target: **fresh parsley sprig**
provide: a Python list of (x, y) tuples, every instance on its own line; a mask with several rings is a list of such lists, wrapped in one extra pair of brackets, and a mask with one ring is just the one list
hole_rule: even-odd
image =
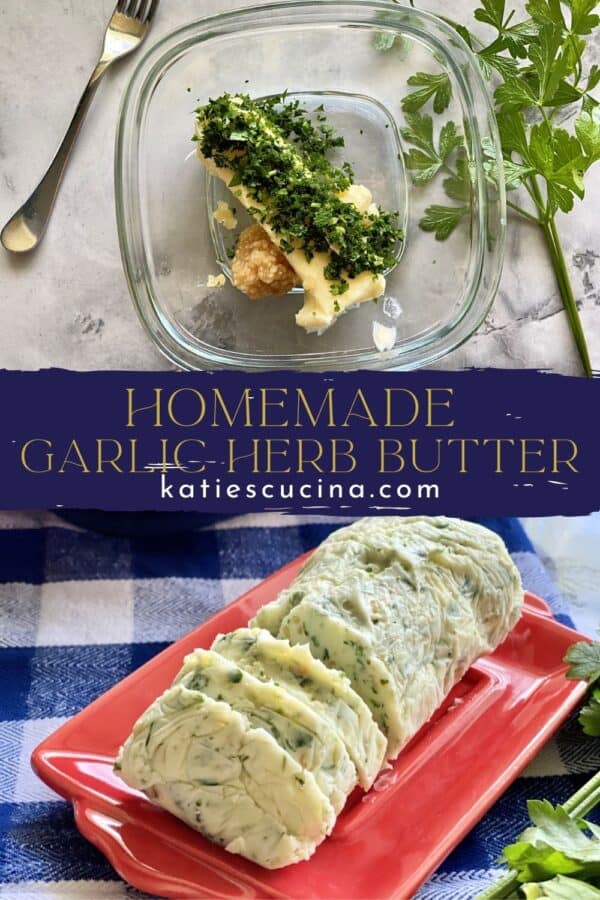
[(571, 646), (565, 656), (564, 660), (569, 666), (567, 673), (568, 679), (586, 681), (590, 686), (600, 679), (600, 642), (594, 641), (589, 642), (585, 641), (581, 641)]
[(569, 663), (568, 678), (587, 681), (591, 689), (587, 702), (581, 710), (579, 716), (579, 721), (585, 733), (591, 736), (600, 737), (600, 687), (594, 687), (600, 680), (600, 642), (578, 642), (570, 648), (565, 658), (565, 662)]
[[(592, 375), (589, 353), (557, 226), (557, 213), (570, 213), (576, 200), (584, 198), (586, 173), (600, 158), (600, 101), (593, 93), (600, 83), (600, 66), (589, 63), (586, 51), (599, 26), (598, 0), (527, 0), (526, 15), (518, 20), (516, 10), (507, 8), (506, 0), (482, 0), (474, 12), (474, 19), (492, 33), (483, 41), (464, 25), (445, 17), (476, 55), (493, 94), (500, 132), (508, 191), (522, 193), (522, 198), (509, 199), (510, 209), (541, 228), (585, 374)], [(420, 226), (444, 241), (468, 215), (470, 182), (464, 161), (465, 145), (459, 146), (460, 130), (455, 126), (457, 142), (452, 154), (444, 155), (433, 139), (423, 143), (423, 123), (429, 103), (436, 114), (444, 113), (451, 101), (452, 87), (446, 74), (418, 72), (407, 80), (411, 90), (401, 103), (408, 119), (403, 138), (415, 147), (407, 152), (407, 163), (417, 185), (424, 185), (442, 171), (447, 175), (443, 185), (449, 200), (460, 201), (458, 205), (435, 204), (426, 210)], [(389, 39), (378, 48), (391, 49)], [(491, 161), (487, 175), (493, 177)]]
[[(562, 805), (554, 806), (546, 800), (529, 800), (527, 806), (531, 824), (515, 842), (506, 846), (499, 860), (507, 864), (511, 872), (479, 896), (478, 900), (498, 900), (523, 896), (528, 900), (600, 900), (600, 827), (584, 818), (600, 803), (600, 773), (597, 773)], [(566, 678), (587, 682), (591, 689), (600, 679), (600, 642), (578, 642), (569, 648), (564, 659), (568, 666)], [(600, 690), (595, 688), (590, 700), (580, 711), (579, 720), (587, 734), (600, 737)]]

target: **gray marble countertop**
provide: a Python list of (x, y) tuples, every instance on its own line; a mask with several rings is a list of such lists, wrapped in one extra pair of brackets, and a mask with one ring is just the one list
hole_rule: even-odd
[[(113, 190), (113, 138), (120, 99), (135, 62), (133, 57), (110, 70), (99, 91), (70, 164), (46, 238), (34, 256), (16, 259), (0, 252), (0, 367), (32, 370), (52, 366), (83, 370), (115, 368), (162, 369), (170, 367), (147, 338), (134, 312), (122, 271), (115, 224)], [(113, 5), (112, 0), (0, 0), (0, 218), (3, 223), (25, 198), (45, 168), (71, 116), (77, 100), (91, 70)], [(580, 374), (579, 364), (543, 243), (534, 226), (511, 220), (508, 235), (505, 268), (498, 297), (485, 323), (468, 343), (447, 357), (439, 367), (485, 366), (549, 368), (562, 373)], [(559, 223), (595, 369), (600, 369), (600, 231), (597, 224), (600, 201), (600, 168), (589, 176), (586, 200)], [(149, 40), (153, 41), (197, 17), (241, 6), (238, 0), (163, 0)], [(466, 14), (474, 6), (472, 0), (460, 0)]]

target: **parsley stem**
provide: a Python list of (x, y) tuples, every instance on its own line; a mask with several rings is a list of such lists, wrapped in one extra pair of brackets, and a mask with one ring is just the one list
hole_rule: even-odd
[(556, 226), (555, 217), (551, 217), (542, 227), (544, 233), (566, 312), (586, 377), (592, 377), (593, 373), (586, 340), (579, 312), (568, 272), (560, 238)]
[(534, 192), (528, 180), (523, 182), (523, 185), (529, 194), (532, 200), (535, 204), (539, 211), (541, 216), (545, 216), (545, 205), (538, 188), (537, 194)]
[(519, 205), (511, 201), (507, 200), (507, 206), (537, 225), (542, 225), (542, 220), (537, 216), (529, 212)]
[(574, 818), (580, 818), (586, 815), (600, 803), (600, 772), (598, 772), (564, 803), (563, 807), (568, 814)]
[[(555, 216), (546, 216), (541, 225), (566, 313), (586, 377), (592, 377), (593, 373), (586, 340), (577, 305), (569, 275), (561, 242), (556, 225)], [(535, 201), (541, 211), (544, 207), (543, 199), (536, 179), (532, 176), (530, 183)]]
[[(600, 803), (600, 772), (598, 772), (576, 792), (562, 804), (563, 809), (573, 818), (580, 818), (586, 815)], [(518, 873), (512, 872), (499, 880), (478, 896), (476, 900), (502, 900), (517, 896), (517, 890), (519, 886)]]

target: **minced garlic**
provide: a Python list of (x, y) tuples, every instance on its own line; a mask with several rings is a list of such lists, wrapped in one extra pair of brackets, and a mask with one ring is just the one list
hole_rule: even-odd
[(228, 230), (232, 230), (236, 228), (238, 223), (235, 213), (235, 210), (224, 201), (220, 201), (213, 213), (213, 218), (216, 221)]

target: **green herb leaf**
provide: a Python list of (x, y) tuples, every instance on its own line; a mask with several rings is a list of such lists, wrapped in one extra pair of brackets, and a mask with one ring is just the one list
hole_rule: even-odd
[(566, 0), (566, 4), (571, 10), (572, 21), (570, 30), (577, 35), (589, 35), (600, 23), (600, 17), (592, 12), (597, 8), (598, 4), (597, 0)]
[(460, 24), (447, 19), (444, 19), (447, 23), (451, 25), (457, 33), (465, 42), (470, 49), (474, 51), (473, 37), (468, 29), (464, 26)]
[(402, 130), (402, 134), (405, 139), (411, 143), (414, 144), (425, 152), (436, 156), (433, 141), (433, 121), (432, 117), (428, 115), (408, 114), (406, 117), (407, 123), (407, 127)]
[(567, 213), (573, 210), (574, 202), (573, 193), (566, 187), (556, 182), (551, 182), (547, 185), (548, 193), (548, 208), (551, 215), (554, 215), (557, 210)]
[[(530, 800), (527, 805), (529, 815), (533, 825), (525, 831), (517, 842), (506, 847), (501, 858), (517, 871), (519, 882), (543, 881), (559, 874), (591, 878), (600, 875), (600, 840), (596, 826), (571, 818), (562, 806), (554, 806), (548, 801)], [(585, 829), (590, 831), (591, 835), (585, 834)]]
[(568, 67), (567, 58), (562, 57), (558, 58), (559, 51), (562, 45), (563, 31), (558, 26), (547, 25), (540, 30), (539, 41), (530, 47), (529, 56), (537, 75), (538, 91), (537, 101), (545, 106), (546, 97), (551, 97), (555, 93), (557, 86)]
[(523, 885), (523, 890), (526, 900), (600, 900), (600, 890), (580, 880), (563, 875), (558, 875), (554, 878), (540, 883), (531, 883)]
[(422, 185), (430, 181), (438, 172), (451, 156), (463, 143), (463, 139), (454, 122), (450, 121), (445, 123), (440, 132), (437, 145), (434, 138), (433, 129), (433, 121), (431, 116), (417, 113), (410, 113), (405, 116), (408, 124), (402, 131), (402, 135), (407, 142), (416, 145), (405, 154), (405, 162), (408, 169), (413, 172), (413, 179), (417, 185)]
[(518, 73), (518, 66), (512, 58), (504, 55), (505, 43), (503, 39), (500, 39), (489, 46), (482, 49), (478, 52), (478, 58), (486, 77), (490, 78), (492, 73), (492, 69), (496, 70), (503, 78), (515, 78)]
[(566, 27), (559, 0), (530, 0), (526, 4), (526, 10), (534, 21), (542, 25), (553, 25), (566, 31)]
[(502, 33), (502, 39), (506, 48), (513, 58), (526, 59), (528, 54), (528, 46), (539, 36), (539, 25), (532, 20), (526, 20), (504, 29)]
[(553, 172), (553, 160), (554, 158), (551, 137), (546, 126), (542, 125), (536, 125), (531, 130), (528, 152), (526, 157), (531, 163), (535, 170), (546, 178), (551, 179)]
[(376, 50), (383, 51), (389, 51), (393, 46), (397, 36), (394, 32), (377, 32), (373, 37), (373, 46)]
[(516, 77), (510, 77), (501, 85), (496, 89), (494, 97), (496, 102), (502, 111), (520, 111), (528, 108), (537, 106), (538, 100), (537, 95), (529, 84), (529, 83)]
[(534, 171), (531, 167), (525, 166), (514, 162), (510, 159), (505, 159), (503, 165), (506, 187), (508, 191), (518, 189), (524, 182)]
[(463, 145), (463, 138), (453, 121), (448, 121), (442, 128), (439, 139), (439, 155), (445, 163), (454, 151)]
[(473, 16), (479, 21), (490, 25), (501, 32), (503, 27), (505, 11), (505, 0), (482, 0), (481, 8), (476, 9)]
[(582, 112), (579, 117), (575, 120), (575, 131), (584, 153), (588, 159), (587, 166), (600, 159), (600, 107), (597, 107), (590, 112)]
[(522, 116), (515, 112), (504, 111), (498, 115), (498, 124), (505, 157), (514, 152), (526, 159), (528, 152), (528, 140), (524, 121)]
[(586, 92), (592, 91), (600, 82), (600, 68), (597, 64), (593, 64), (588, 75), (586, 86)]
[(468, 206), (457, 206), (452, 207), (440, 205), (432, 205), (426, 209), (425, 214), (419, 223), (421, 228), (425, 231), (434, 233), (437, 240), (441, 241), (446, 240), (459, 224), (463, 218), (469, 215), (470, 210)]
[(579, 721), (585, 733), (594, 737), (600, 737), (600, 689), (595, 689), (585, 706), (582, 707), (579, 716)]
[(472, 192), (471, 183), (468, 170), (467, 160), (463, 157), (457, 160), (456, 169), (456, 173), (444, 180), (443, 185), (446, 195), (451, 199), (464, 204), (470, 201)]
[(581, 198), (584, 196), (584, 186), (583, 175), (587, 164), (580, 141), (564, 129), (554, 128), (552, 132), (553, 167), (552, 178), (554, 182), (562, 185)]
[(591, 684), (600, 679), (600, 642), (577, 642), (568, 649), (563, 661), (569, 664), (569, 668), (566, 674), (566, 677), (573, 680), (583, 680)]
[[(531, 167), (514, 161), (509, 156), (505, 156), (502, 161), (502, 168), (504, 176), (505, 184), (507, 191), (516, 190), (535, 170)], [(482, 144), (486, 158), (484, 162), (484, 169), (486, 173), (495, 183), (499, 183), (499, 168), (497, 159), (495, 146), (490, 139), (483, 139)], [(522, 139), (526, 140), (524, 134)]]
[(551, 107), (561, 107), (581, 100), (582, 96), (582, 92), (564, 79), (559, 81), (554, 92), (544, 100), (545, 105)]
[(434, 74), (419, 72), (409, 78), (407, 83), (412, 87), (419, 88), (402, 98), (402, 108), (407, 113), (417, 112), (433, 97), (433, 108), (436, 113), (440, 114), (446, 110), (452, 97), (452, 89), (448, 73)]
[(440, 159), (429, 155), (418, 149), (412, 148), (405, 156), (405, 162), (407, 167), (413, 174), (413, 181), (418, 185), (422, 185), (427, 183), (433, 179), (440, 169), (442, 164)]

